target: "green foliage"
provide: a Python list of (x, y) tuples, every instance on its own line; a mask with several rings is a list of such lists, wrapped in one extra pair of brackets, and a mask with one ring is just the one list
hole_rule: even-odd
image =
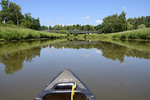
[(132, 26), (133, 24), (133, 29), (138, 29), (138, 26), (142, 24), (144, 24), (147, 28), (150, 27), (150, 16), (146, 16), (146, 17), (142, 16), (142, 17), (135, 18), (137, 17), (133, 18), (128, 18), (127, 22), (128, 21)]
[(118, 32), (127, 30), (127, 25), (126, 16), (125, 18), (126, 14), (123, 12), (118, 16), (117, 14), (110, 16), (104, 18), (103, 21), (102, 25), (103, 27), (103, 31), (106, 33)]
[(63, 25), (65, 26), (61, 25), (55, 25), (54, 27), (50, 27), (49, 29), (54, 30), (82, 30), (91, 31), (95, 31), (95, 27), (92, 25), (84, 25), (82, 26), (78, 24), (76, 25), (69, 25), (67, 26)]
[(58, 32), (61, 34), (71, 34), (69, 32), (65, 30), (62, 30)]
[(86, 36), (87, 39), (118, 39), (116, 40), (124, 39), (128, 40), (129, 39), (139, 39), (150, 40), (150, 28), (143, 28), (145, 29), (140, 29), (129, 31), (120, 32), (116, 33), (108, 34), (94, 34)]
[(102, 24), (98, 24), (100, 25), (94, 26), (94, 29), (98, 31), (99, 30), (103, 28)]
[(48, 27), (43, 25), (40, 27), (40, 30), (48, 30)]
[(127, 30), (133, 30), (133, 25), (131, 25), (128, 21)]
[(12, 24), (13, 26), (14, 22), (11, 20), (10, 20), (5, 23), (7, 24)]
[[(21, 23), (21, 27), (22, 26), (33, 29), (38, 30), (40, 29), (40, 23), (39, 18), (35, 19), (36, 18), (31, 17), (31, 13), (25, 13), (25, 15), (23, 16), (21, 11), (21, 7), (18, 5), (14, 3), (10, 2), (7, 0), (2, 0), (0, 4), (1, 4), (2, 10), (0, 12), (0, 22), (3, 22), (7, 24), (11, 24), (20, 25)], [(13, 20), (13, 24), (12, 22)]]
[(146, 28), (146, 25), (142, 24), (138, 26), (138, 29), (142, 29)]
[(39, 18), (35, 19), (36, 18), (31, 17), (31, 13), (25, 13), (24, 17), (25, 18), (20, 21), (22, 21), (21, 26), (25, 26), (25, 27), (37, 30), (41, 29), (40, 28), (40, 23)]
[(2, 21), (7, 22), (9, 19), (9, 7), (8, 9), (9, 5), (9, 0), (1, 0), (0, 4), (2, 8), (2, 10), (0, 12), (0, 16)]
[(21, 22), (20, 21), (23, 17), (22, 13), (21, 12), (21, 7), (18, 5), (14, 3), (10, 2), (9, 5), (9, 11), (10, 15), (9, 16), (9, 20), (12, 20), (13, 21), (15, 25), (19, 25)]
[(6, 27), (0, 26), (0, 38), (3, 39), (8, 40), (6, 41), (12, 40), (16, 40), (29, 39), (33, 39), (48, 38), (64, 38), (68, 35), (62, 34), (53, 33), (45, 32), (37, 31), (29, 29), (19, 27), (15, 26), (11, 27)]
[(103, 30), (101, 29), (100, 28), (98, 34), (102, 34)]

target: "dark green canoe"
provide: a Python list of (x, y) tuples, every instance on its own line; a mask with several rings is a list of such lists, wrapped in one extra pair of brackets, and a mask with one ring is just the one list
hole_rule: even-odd
[(95, 96), (93, 94), (83, 82), (73, 73), (69, 70), (65, 70), (63, 71), (47, 85), (37, 96), (34, 100), (71, 100), (71, 98), (72, 86), (76, 83), (77, 85), (74, 91), (75, 93), (74, 97), (73, 95), (73, 100), (96, 100)]

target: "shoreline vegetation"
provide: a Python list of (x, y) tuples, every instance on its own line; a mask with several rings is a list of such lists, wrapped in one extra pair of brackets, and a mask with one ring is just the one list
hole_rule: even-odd
[[(40, 24), (40, 20), (39, 18), (35, 18), (31, 16), (31, 13), (27, 13), (23, 14), (22, 13), (20, 5), (17, 4), (8, 0), (1, 0), (0, 4), (1, 8), (0, 15), (0, 42), (11, 41), (23, 41), (28, 40), (55, 39), (59, 38), (72, 39), (79, 39), (84, 40), (99, 39), (97, 40), (106, 39), (126, 40), (150, 40), (150, 16), (143, 16), (136, 18), (137, 17), (131, 18), (126, 18), (126, 14), (123, 10), (120, 14), (115, 14), (108, 16), (104, 18), (101, 24), (97, 25), (96, 26), (87, 24), (87, 25), (76, 24), (72, 25), (56, 25), (52, 27), (53, 26), (45, 26)], [(69, 30), (92, 31), (98, 31), (98, 34), (81, 34), (77, 33), (71, 34), (67, 31)], [(59, 33), (53, 33), (47, 32), (44, 30), (59, 30)]]
[(92, 39), (99, 40), (107, 39), (110, 40), (108, 39), (113, 40), (111, 39), (118, 40), (139, 40), (144, 41), (142, 40), (147, 41), (149, 41), (150, 39), (150, 28), (146, 28), (142, 29), (139, 29), (126, 31), (114, 33), (108, 34), (90, 34), (92, 35), (84, 34), (75, 36), (73, 35), (69, 35), (69, 38), (72, 39), (77, 38), (75, 39), (86, 40), (84, 39), (90, 40), (94, 40)]
[(45, 39), (55, 39), (62, 38), (66, 38), (67, 35), (65, 34), (52, 33), (41, 31), (34, 30), (26, 28), (13, 25), (14, 26), (0, 26), (0, 41), (3, 42), (7, 41), (22, 40), (30, 40)]
[(21, 27), (14, 25), (8, 25), (6, 26), (0, 26), (0, 42), (13, 41), (19, 41), (34, 40), (51, 39), (61, 39), (63, 38), (85, 40), (93, 40), (93, 39), (97, 40), (101, 40), (105, 39), (110, 40), (114, 39), (115, 40), (134, 40), (149, 41), (150, 39), (150, 28), (145, 28), (141, 29), (131, 30), (121, 32), (106, 34), (79, 34), (73, 35), (75, 34), (57, 33), (52, 33), (43, 31), (39, 31), (22, 27)]

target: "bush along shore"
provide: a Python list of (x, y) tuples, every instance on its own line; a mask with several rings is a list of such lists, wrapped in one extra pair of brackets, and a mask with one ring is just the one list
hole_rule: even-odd
[(132, 40), (130, 39), (135, 40), (150, 40), (150, 28), (143, 28), (145, 29), (140, 29), (127, 31), (115, 33), (107, 34), (96, 34), (88, 35), (87, 34), (86, 39), (90, 39), (94, 38), (97, 39), (95, 38), (100, 39), (110, 39), (125, 40)]
[(49, 33), (50, 32), (38, 31), (22, 27), (14, 26), (9, 27), (7, 26), (8, 27), (4, 26), (0, 26), (0, 41), (6, 41), (17, 40), (21, 40), (36, 39), (41, 39), (48, 38), (52, 39), (61, 38), (65, 38), (68, 36), (65, 34)]

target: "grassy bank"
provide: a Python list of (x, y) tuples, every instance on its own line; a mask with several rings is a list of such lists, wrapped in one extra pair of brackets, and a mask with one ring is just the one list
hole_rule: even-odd
[(35, 39), (50, 38), (64, 38), (67, 36), (64, 34), (50, 33), (48, 32), (38, 31), (26, 28), (15, 26), (12, 27), (11, 25), (11, 27), (7, 26), (8, 27), (4, 26), (0, 26), (0, 41), (16, 40), (20, 40)]
[(115, 33), (107, 34), (96, 34), (88, 35), (87, 34), (86, 39), (96, 38), (101, 39), (99, 38), (104, 39), (111, 39), (109, 38), (114, 39), (119, 39), (117, 40), (121, 39), (128, 40), (132, 39), (145, 40), (150, 40), (150, 28), (146, 28), (144, 29), (140, 29), (127, 31)]
[(8, 54), (20, 51), (22, 51), (30, 49), (37, 47), (48, 46), (50, 44), (59, 42), (66, 41), (66, 39), (57, 39), (55, 40), (45, 40), (37, 41), (39, 40), (35, 41), (15, 41), (2, 43), (1, 41), (0, 46), (0, 55), (3, 54)]

